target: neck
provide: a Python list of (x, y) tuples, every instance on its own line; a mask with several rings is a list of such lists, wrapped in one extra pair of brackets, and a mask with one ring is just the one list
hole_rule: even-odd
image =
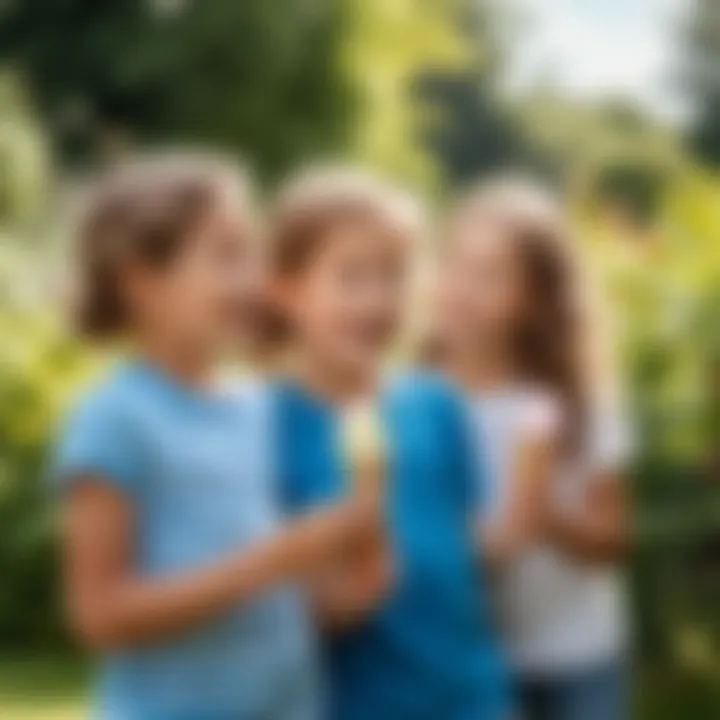
[(464, 388), (471, 391), (494, 390), (502, 387), (516, 378), (516, 370), (504, 343), (498, 342), (489, 342), (480, 345), (454, 349), (449, 352), (446, 367), (450, 375)]
[(379, 372), (376, 367), (349, 366), (335, 362), (319, 353), (315, 353), (307, 347), (297, 352), (293, 360), (293, 371), (300, 382), (313, 392), (333, 402), (341, 403), (356, 397), (371, 394), (377, 389)]
[(211, 354), (185, 343), (178, 341), (171, 341), (167, 338), (147, 335), (140, 338), (137, 344), (140, 354), (152, 364), (184, 384), (197, 387), (206, 386), (210, 381), (214, 363)]

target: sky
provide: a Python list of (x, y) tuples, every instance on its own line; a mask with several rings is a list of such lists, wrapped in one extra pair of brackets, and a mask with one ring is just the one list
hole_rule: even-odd
[(508, 82), (511, 90), (522, 91), (549, 80), (559, 89), (574, 97), (585, 98), (633, 98), (653, 113), (668, 120), (681, 121), (687, 109), (672, 88), (673, 69), (677, 67), (682, 19), (691, 9), (693, 0), (505, 0), (520, 10), (521, 17), (527, 17), (513, 44)]

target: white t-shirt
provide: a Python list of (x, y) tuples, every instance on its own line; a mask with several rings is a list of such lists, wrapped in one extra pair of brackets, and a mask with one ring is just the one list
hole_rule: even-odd
[[(593, 667), (617, 658), (627, 647), (627, 631), (623, 584), (620, 570), (610, 565), (582, 563), (548, 545), (540, 544), (530, 548), (504, 568), (498, 581), (496, 602), (500, 626), (512, 666), (519, 672), (530, 674), (552, 674)], [(504, 390), (473, 396), (471, 409), (489, 478), (486, 511), (493, 519), (500, 517), (510, 501), (513, 479), (513, 464), (521, 444), (528, 435), (557, 432), (563, 423), (562, 412), (552, 396), (527, 387), (510, 387)], [(595, 413), (589, 424), (584, 454), (579, 460), (558, 469), (551, 486), (551, 502), (569, 509), (582, 502), (589, 485), (597, 480), (599, 472), (620, 468), (627, 460), (630, 448), (629, 433), (619, 413), (603, 410)]]

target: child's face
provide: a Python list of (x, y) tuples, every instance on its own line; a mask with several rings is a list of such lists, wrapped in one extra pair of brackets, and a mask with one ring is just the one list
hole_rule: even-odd
[(517, 252), (501, 230), (490, 222), (476, 221), (461, 223), (456, 226), (449, 240), (449, 247), (440, 272), (438, 307), (442, 333), (447, 340), (456, 344), (463, 344), (501, 340), (519, 319), (523, 302), (523, 278)]
[(237, 201), (229, 196), (219, 199), (166, 267), (160, 270), (137, 268), (129, 274), (128, 288), (132, 305), (145, 331), (205, 354), (214, 354), (234, 349), (249, 338), (252, 327), (252, 313), (260, 287), (263, 264), (259, 246)]
[(337, 366), (349, 370), (366, 371), (376, 364), (398, 330), (404, 309), (408, 270), (407, 249), (403, 238), (389, 236), (388, 231), (369, 221), (336, 226), (324, 240), (317, 253), (289, 284), (284, 303), (298, 342), (311, 347), (315, 353), (321, 353)]

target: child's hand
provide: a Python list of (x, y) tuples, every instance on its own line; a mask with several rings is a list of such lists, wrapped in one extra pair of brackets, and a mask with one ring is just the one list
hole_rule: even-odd
[(356, 467), (354, 475), (354, 485), (352, 493), (353, 501), (364, 506), (368, 512), (375, 513), (379, 518), (384, 509), (385, 478), (386, 470), (383, 464), (368, 461)]
[(285, 567), (290, 574), (307, 574), (333, 562), (338, 556), (342, 556), (348, 549), (355, 547), (370, 534), (376, 532), (379, 520), (373, 504), (352, 501), (328, 508), (317, 510), (293, 522), (288, 528), (281, 540), (281, 548)]
[(391, 554), (385, 542), (380, 542), (368, 547), (363, 555), (336, 567), (330, 575), (316, 587), (316, 609), (323, 625), (332, 630), (341, 630), (357, 624), (378, 606), (391, 590), (396, 573)]

